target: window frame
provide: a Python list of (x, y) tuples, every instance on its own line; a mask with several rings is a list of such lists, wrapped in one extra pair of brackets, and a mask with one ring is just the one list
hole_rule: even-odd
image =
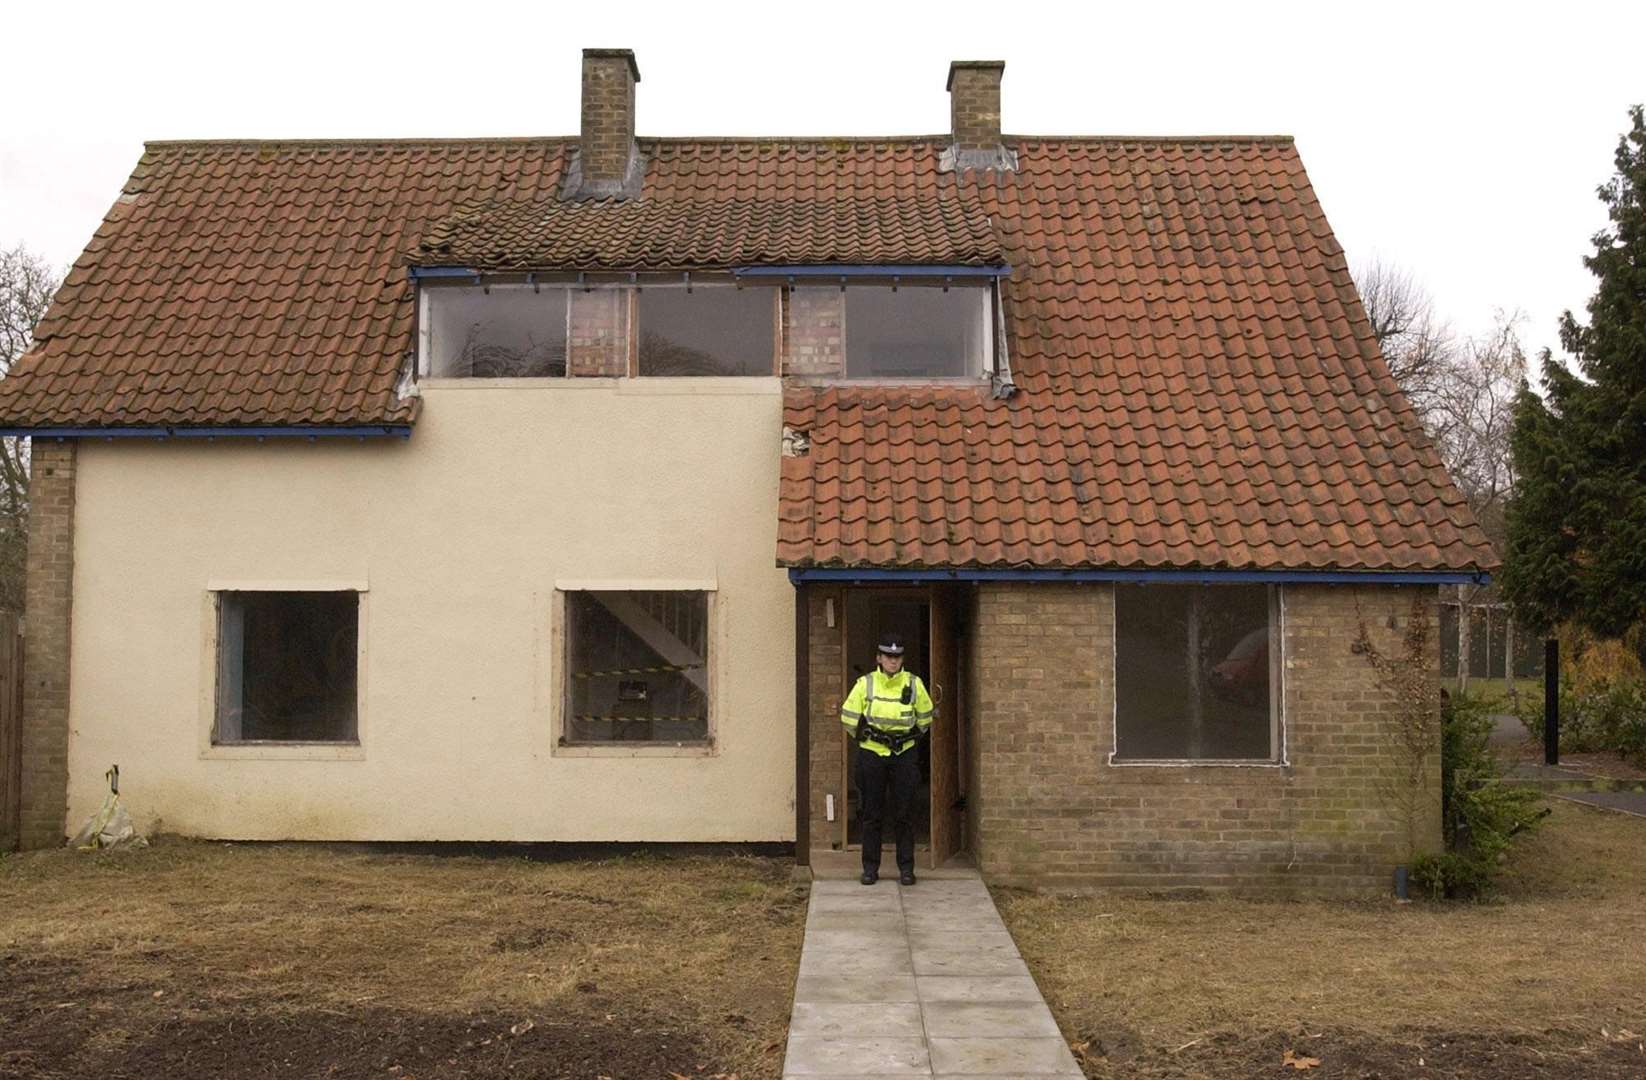
[[(417, 314), (418, 318), (415, 367), (417, 381), (463, 385), (557, 383), (573, 378), (568, 357), (566, 374), (558, 376), (485, 376), (437, 375), (433, 373), (433, 298), (438, 292), (480, 288), (487, 294), (494, 289), (510, 291), (531, 289), (538, 292), (548, 289), (560, 292), (562, 296), (561, 313), (564, 346), (569, 354), (571, 335), (571, 291), (579, 286), (569, 281), (479, 281), (460, 280), (441, 284), (417, 283)], [(588, 288), (625, 288), (619, 285), (602, 284)]]
[[(198, 756), (203, 759), (304, 760), (364, 760), (368, 743), (368, 701), (369, 587), (364, 580), (212, 580), (201, 594), (201, 644), (199, 690)], [(217, 741), (218, 721), (222, 594), (236, 592), (326, 593), (345, 592), (354, 594), (356, 628), (355, 702), (355, 737), (351, 740), (255, 740)]]
[[(999, 346), (995, 313), (996, 291), (992, 286), (970, 282), (944, 282), (940, 280), (918, 279), (914, 280), (853, 280), (839, 287), (845, 299), (842, 305), (842, 368), (840, 381), (863, 385), (958, 385), (986, 381), (996, 367)], [(975, 292), (979, 295), (977, 332), (982, 351), (975, 369), (959, 375), (852, 375), (850, 298), (853, 289), (885, 289), (894, 294), (903, 289), (938, 289), (942, 291)], [(796, 284), (790, 288), (813, 287)]]
[[(684, 380), (769, 378), (781, 375), (786, 343), (782, 329), (783, 307), (788, 287), (775, 284), (740, 282), (734, 278), (713, 277), (699, 280), (671, 280), (652, 282), (638, 282), (632, 289), (633, 313), (629, 323), (630, 341), (630, 377), (649, 380), (680, 379)], [(645, 328), (641, 308), (643, 295), (647, 292), (662, 290), (684, 290), (688, 292), (727, 289), (738, 291), (763, 290), (771, 293), (771, 346), (770, 369), (764, 372), (735, 375), (652, 375), (641, 370), (641, 345)]]
[[(724, 620), (720, 616), (720, 598), (715, 581), (564, 581), (555, 583), (550, 608), (550, 637), (546, 660), (551, 673), (547, 688), (550, 704), (550, 754), (556, 757), (706, 757), (719, 755), (718, 726), (720, 711), (719, 657), (723, 654)], [(569, 740), (567, 734), (571, 712), (570, 651), (572, 643), (568, 595), (581, 592), (700, 592), (705, 594), (705, 670), (707, 681), (705, 734), (702, 740), (637, 741)]]
[[(1200, 767), (1273, 769), (1289, 767), (1288, 725), (1286, 721), (1285, 642), (1285, 588), (1282, 583), (1267, 583), (1269, 619), (1269, 671), (1270, 753), (1267, 758), (1189, 758), (1185, 757), (1145, 758), (1119, 756), (1119, 619), (1118, 584), (1111, 588), (1110, 668), (1111, 730), (1106, 765), (1119, 768), (1144, 767), (1194, 768)], [(1214, 582), (1186, 582), (1179, 585), (1155, 582), (1154, 587), (1220, 588), (1229, 586)]]

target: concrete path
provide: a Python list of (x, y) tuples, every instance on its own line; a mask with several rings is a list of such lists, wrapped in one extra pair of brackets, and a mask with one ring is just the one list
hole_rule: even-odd
[(853, 881), (814, 881), (783, 1073), (785, 1080), (861, 1080), (871, 1077), (931, 1077), (1011, 1078), (1083, 1076), (980, 879), (925, 880), (908, 889), (886, 880), (868, 888)]

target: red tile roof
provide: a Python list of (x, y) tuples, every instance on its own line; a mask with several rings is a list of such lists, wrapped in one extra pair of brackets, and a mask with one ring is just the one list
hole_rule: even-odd
[[(938, 168), (947, 137), (869, 140), (640, 140), (647, 162), (642, 204), (705, 208), (748, 227), (720, 237), (726, 253), (836, 250), (853, 262), (925, 242), (936, 262), (975, 242), (980, 212), (1014, 272), (1003, 285), (1009, 357), (1020, 394), (999, 402), (972, 391), (853, 387), (788, 390), (785, 422), (811, 435), (810, 452), (783, 460), (778, 561), (787, 565), (1164, 566), (1379, 569), (1489, 568), (1497, 560), (1382, 363), (1344, 261), (1289, 139), (1008, 139), (1018, 171), (953, 175)], [(365, 424), (410, 422), (416, 402), (395, 393), (415, 341), (415, 319), (404, 259), (423, 237), (455, 236), (458, 210), (474, 201), (543, 205), (557, 192), (571, 139), (379, 143), (152, 143), (39, 329), (39, 344), (0, 384), (0, 426)], [(810, 245), (794, 235), (759, 235), (737, 208), (758, 203), (792, 205), (796, 230), (839, 219), (864, 223), (856, 244)], [(911, 229), (867, 229), (866, 207), (912, 208)]]
[(469, 204), (433, 226), (407, 256), (414, 265), (452, 265), (496, 271), (614, 268), (684, 270), (752, 265), (829, 264), (916, 264), (958, 266), (999, 266), (1006, 259), (989, 220), (972, 192), (950, 185), (906, 197), (853, 193), (831, 199), (764, 197), (566, 201), (554, 198), (529, 203), (488, 201)]

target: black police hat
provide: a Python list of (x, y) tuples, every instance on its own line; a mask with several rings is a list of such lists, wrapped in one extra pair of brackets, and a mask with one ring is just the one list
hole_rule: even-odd
[(906, 652), (902, 637), (897, 634), (885, 634), (877, 647), (877, 653), (892, 656), (902, 656)]

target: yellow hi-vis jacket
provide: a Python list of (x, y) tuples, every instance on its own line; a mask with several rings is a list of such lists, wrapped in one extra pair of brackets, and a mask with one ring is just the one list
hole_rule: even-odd
[[(922, 681), (907, 671), (901, 671), (896, 677), (888, 677), (878, 667), (859, 678), (841, 707), (841, 721), (855, 739), (858, 724), (866, 718), (873, 728), (905, 732), (916, 729), (922, 734), (928, 730), (933, 720), (935, 707)], [(890, 756), (893, 751), (886, 745), (869, 737), (859, 744), (880, 756)], [(913, 686), (908, 704), (903, 703), (904, 689)], [(910, 740), (897, 753), (904, 752), (915, 744)]]

